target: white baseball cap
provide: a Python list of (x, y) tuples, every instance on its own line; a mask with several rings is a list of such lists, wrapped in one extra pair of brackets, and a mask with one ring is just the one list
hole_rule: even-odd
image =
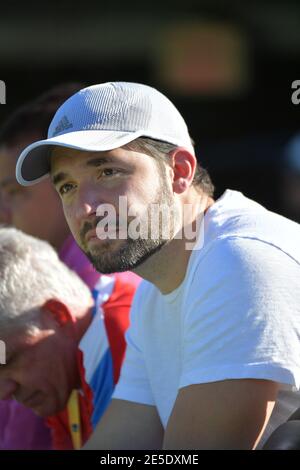
[(86, 151), (108, 151), (122, 146), (141, 136), (147, 137), (184, 147), (194, 154), (194, 151), (185, 121), (177, 109), (167, 97), (152, 87), (137, 83), (119, 82), (110, 82), (106, 83), (90, 86), (79, 91), (63, 103), (56, 113), (50, 124), (47, 139), (35, 142), (24, 149), (18, 159), (16, 169), (16, 177), (19, 183), (25, 186), (35, 184), (48, 176), (50, 169), (50, 156), (53, 146), (66, 147)]

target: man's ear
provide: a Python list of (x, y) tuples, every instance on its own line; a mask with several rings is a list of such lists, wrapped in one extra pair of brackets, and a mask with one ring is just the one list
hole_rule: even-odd
[(42, 310), (47, 313), (51, 313), (52, 317), (53, 316), (60, 326), (64, 326), (68, 323), (73, 323), (73, 317), (70, 311), (66, 305), (62, 302), (58, 300), (54, 299), (50, 299), (43, 305)]
[(173, 173), (173, 191), (178, 194), (180, 194), (187, 190), (191, 185), (193, 180), (197, 164), (196, 158), (191, 152), (186, 149), (181, 147), (178, 147), (173, 150), (169, 154), (172, 161)]

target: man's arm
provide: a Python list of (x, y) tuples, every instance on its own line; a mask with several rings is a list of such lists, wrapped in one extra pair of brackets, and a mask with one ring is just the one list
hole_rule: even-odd
[(236, 380), (228, 380), (203, 384), (192, 385), (182, 388), (179, 392), (166, 429), (163, 448), (168, 449), (253, 449), (261, 436), (272, 412), (278, 391), (278, 384), (272, 381), (252, 379), (240, 379)]
[(104, 414), (91, 437), (83, 449), (86, 450), (97, 449), (112, 450), (116, 449), (125, 450), (136, 450), (141, 449), (145, 450), (156, 449), (161, 449), (163, 441), (163, 428), (159, 417), (155, 407), (117, 399), (113, 399), (110, 405)]

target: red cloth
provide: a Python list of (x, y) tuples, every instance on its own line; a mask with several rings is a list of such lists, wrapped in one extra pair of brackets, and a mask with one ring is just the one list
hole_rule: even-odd
[[(104, 322), (108, 338), (110, 348), (113, 360), (114, 378), (115, 385), (119, 378), (121, 366), (125, 355), (126, 344), (125, 339), (125, 333), (129, 325), (129, 313), (135, 289), (132, 285), (125, 284), (119, 279), (115, 279), (114, 288), (108, 300), (101, 305), (104, 313)], [(77, 359), (80, 373), (81, 391), (79, 394), (79, 403), (81, 419), (81, 428), (82, 444), (85, 443), (93, 431), (91, 423), (91, 419), (93, 411), (93, 394), (91, 389), (85, 379), (85, 372), (83, 364), (83, 354), (79, 349)], [(68, 450), (73, 449), (73, 445), (69, 428), (68, 412), (66, 408), (62, 412), (52, 417), (48, 418), (47, 422), (51, 429), (54, 450)]]

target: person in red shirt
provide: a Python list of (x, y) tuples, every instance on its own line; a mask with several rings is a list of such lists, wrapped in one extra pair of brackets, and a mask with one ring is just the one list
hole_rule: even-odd
[(101, 276), (92, 293), (80, 278), (60, 261), (54, 249), (46, 242), (36, 239), (13, 228), (3, 227), (0, 231), (0, 276), (2, 281), (0, 288), (0, 323), (1, 339), (6, 345), (7, 355), (6, 364), (0, 366), (0, 400), (13, 398), (23, 405), (31, 409), (39, 416), (46, 418), (51, 430), (53, 449), (72, 449), (80, 448), (88, 438), (99, 421), (109, 402), (119, 375), (125, 351), (125, 342), (124, 335), (129, 323), (129, 311), (135, 287), (111, 276)]
[[(56, 86), (34, 100), (17, 109), (1, 126), (0, 131), (0, 223), (11, 225), (29, 234), (47, 241), (55, 248), (63, 262), (78, 274), (89, 287), (93, 289), (101, 276), (93, 267), (91, 263), (78, 246), (70, 232), (65, 220), (60, 202), (55, 191), (47, 180), (41, 181), (37, 186), (24, 188), (17, 183), (15, 175), (15, 169), (16, 161), (20, 151), (36, 139), (46, 138), (48, 126), (57, 109), (65, 99), (83, 86), (79, 83), (65, 83)], [(0, 449), (24, 449), (28, 450), (39, 449), (49, 449), (51, 445), (51, 439), (43, 420), (14, 400), (0, 401)], [(124, 283), (129, 283), (135, 288), (141, 280), (136, 274), (127, 272), (113, 274)]]

